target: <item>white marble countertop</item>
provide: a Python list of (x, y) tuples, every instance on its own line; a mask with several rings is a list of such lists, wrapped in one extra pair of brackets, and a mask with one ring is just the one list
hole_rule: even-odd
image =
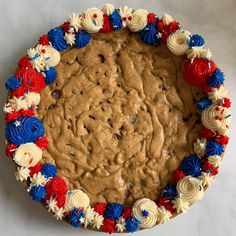
[[(117, 6), (129, 5), (134, 8), (145, 8), (162, 15), (166, 12), (172, 15), (181, 22), (182, 26), (192, 32), (203, 35), (214, 56), (215, 61), (226, 74), (226, 84), (230, 91), (230, 95), (233, 101), (233, 114), (236, 114), (236, 73), (235, 69), (236, 51), (235, 43), (236, 33), (236, 0), (230, 0), (152, 0), (132, 0), (109, 1)], [(46, 1), (34, 0), (1, 0), (0, 15), (0, 104), (2, 108), (6, 95), (4, 87), (5, 79), (13, 73), (19, 57), (23, 55), (29, 47), (35, 44), (39, 36), (62, 22), (73, 12), (80, 12), (89, 7), (95, 6), (102, 7), (106, 1), (79, 0), (50, 0)], [(169, 223), (149, 230), (136, 233), (135, 235), (139, 236), (147, 234), (151, 236), (157, 235), (206, 236), (210, 235), (219, 236), (236, 236), (236, 206), (235, 202), (236, 194), (236, 145), (236, 137), (233, 132), (236, 128), (236, 121), (234, 117), (231, 129), (231, 140), (227, 149), (223, 165), (214, 185), (207, 192), (203, 200), (193, 206), (189, 212), (176, 218)], [(0, 236), (7, 236), (16, 235), (20, 236), (41, 235), (59, 236), (66, 235), (70, 236), (79, 234), (86, 235), (98, 235), (99, 233), (79, 230), (56, 220), (49, 215), (45, 209), (31, 201), (28, 195), (16, 181), (13, 174), (13, 164), (2, 154), (0, 160)], [(1, 140), (4, 140), (4, 131), (3, 114), (1, 114)], [(4, 153), (3, 142), (1, 142), (1, 153)]]

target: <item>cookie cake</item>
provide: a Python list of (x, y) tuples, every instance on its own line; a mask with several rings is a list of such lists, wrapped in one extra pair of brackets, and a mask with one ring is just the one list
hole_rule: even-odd
[(111, 4), (106, 4), (101, 10), (97, 8), (89, 8), (81, 14), (73, 13), (66, 22), (48, 31), (48, 33), (39, 37), (38, 44), (27, 51), (26, 55), (19, 59), (18, 66), (14, 74), (6, 80), (6, 87), (9, 91), (7, 101), (4, 107), (6, 124), (5, 134), (6, 140), (6, 155), (12, 159), (16, 167), (15, 177), (26, 189), (33, 200), (39, 202), (59, 220), (63, 220), (74, 226), (111, 233), (118, 232), (133, 232), (167, 222), (177, 215), (184, 213), (196, 202), (202, 198), (206, 189), (212, 184), (221, 164), (228, 139), (228, 131), (231, 117), (230, 102), (224, 84), (224, 74), (214, 61), (210, 50), (204, 46), (204, 38), (200, 35), (183, 29), (177, 20), (165, 13), (163, 17), (143, 9), (134, 10), (126, 6), (117, 9)]

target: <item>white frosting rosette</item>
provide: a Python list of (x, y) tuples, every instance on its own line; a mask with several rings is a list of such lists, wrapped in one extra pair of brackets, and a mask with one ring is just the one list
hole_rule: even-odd
[(27, 52), (27, 56), (28, 55), (32, 65), (38, 72), (43, 71), (46, 65), (44, 57), (42, 57), (38, 50), (34, 48), (30, 48)]
[(102, 9), (103, 13), (109, 16), (110, 15), (114, 12), (115, 8), (114, 5), (107, 3), (106, 3), (104, 7)]
[(27, 180), (29, 178), (30, 174), (30, 170), (28, 168), (24, 167), (18, 167), (16, 172), (15, 175), (17, 180), (22, 182), (23, 181)]
[(95, 33), (99, 31), (103, 26), (103, 13), (100, 9), (96, 8), (88, 8), (84, 13), (82, 17), (82, 26), (87, 32), (91, 33)]
[(203, 172), (202, 172), (200, 177), (199, 175), (199, 178), (202, 182), (202, 184), (205, 188), (205, 186), (209, 186), (213, 184), (214, 182), (214, 176), (210, 176), (212, 175), (209, 173)]
[(162, 16), (162, 20), (165, 25), (169, 25), (170, 23), (174, 21), (172, 17), (172, 16), (169, 15), (165, 13), (163, 17)]
[(69, 211), (73, 210), (75, 208), (83, 208), (85, 211), (90, 204), (90, 201), (88, 195), (82, 191), (80, 190), (73, 190), (68, 192), (67, 193), (66, 198), (65, 209)]
[(167, 210), (162, 206), (160, 207), (158, 207), (157, 212), (157, 220), (159, 224), (164, 224), (168, 222), (168, 220), (169, 222), (172, 215), (171, 212)]
[(217, 101), (227, 97), (228, 95), (228, 91), (223, 85), (218, 88), (214, 88), (210, 93), (209, 91), (208, 96), (212, 101), (217, 102)]
[(129, 17), (132, 17), (132, 10), (133, 12), (132, 8), (127, 7), (129, 6), (123, 6), (125, 7), (121, 7), (119, 10), (120, 14), (122, 18), (122, 26), (125, 27), (126, 27), (129, 20)]
[(75, 42), (75, 34), (71, 33), (65, 33), (64, 39), (66, 40), (67, 44), (70, 44), (68, 45), (73, 46)]
[(22, 109), (24, 110), (28, 109), (28, 101), (24, 98), (26, 97), (22, 96), (18, 98), (17, 98), (13, 96), (12, 98), (8, 100), (8, 101), (12, 108), (16, 111), (18, 111)]
[(60, 61), (60, 53), (50, 45), (43, 45), (39, 44), (36, 49), (37, 49), (44, 59), (45, 61), (46, 66), (51, 67), (55, 67)]
[(223, 135), (227, 134), (229, 125), (230, 125), (231, 119), (231, 113), (229, 109), (225, 107), (219, 106), (216, 104), (214, 104), (202, 111), (201, 119), (204, 126), (209, 129), (215, 131), (216, 131)]
[(179, 56), (185, 54), (189, 48), (188, 41), (190, 37), (191, 33), (189, 31), (181, 30), (177, 30), (177, 31), (169, 36), (167, 40), (167, 46), (171, 52), (175, 55)]
[(16, 149), (13, 160), (20, 166), (25, 167), (30, 167), (34, 166), (41, 160), (42, 156), (42, 151), (36, 144), (32, 143), (25, 143), (27, 144), (22, 144)]
[(187, 176), (183, 178), (177, 183), (177, 184), (176, 188), (179, 196), (183, 201), (191, 203), (194, 203), (202, 199), (204, 192), (204, 191), (201, 180), (191, 176)]
[(206, 49), (202, 47), (193, 47), (189, 49), (188, 49), (186, 53), (187, 53), (187, 57), (192, 60), (196, 58), (206, 58), (207, 60), (211, 60), (212, 58), (212, 54), (209, 49)]
[(35, 173), (30, 179), (31, 183), (30, 186), (44, 186), (46, 184), (47, 180), (44, 175), (41, 174), (41, 172), (37, 173)]
[(33, 106), (37, 106), (40, 102), (40, 93), (33, 92), (29, 92), (25, 94), (25, 98), (28, 104), (28, 107), (31, 107), (33, 104)]
[[(155, 202), (147, 198), (143, 198), (141, 199), (136, 201), (132, 209), (133, 215), (141, 222), (140, 227), (145, 228), (150, 228), (152, 227), (156, 224), (157, 220), (157, 206)], [(147, 211), (148, 212), (147, 216), (143, 216), (143, 211)]]
[(197, 139), (197, 141), (193, 144), (194, 148), (194, 152), (200, 157), (203, 157), (205, 153), (206, 145), (206, 139), (202, 138), (203, 139)]
[(127, 24), (129, 28), (132, 32), (137, 32), (143, 30), (147, 24), (147, 19), (148, 11), (143, 9), (138, 9), (134, 11), (131, 16), (131, 20), (129, 20), (128, 19)]
[(73, 12), (71, 16), (70, 14), (68, 21), (71, 27), (72, 26), (75, 30), (77, 33), (78, 31), (78, 30), (82, 29), (81, 22), (82, 24), (82, 17), (78, 14), (74, 13)]
[(216, 156), (209, 156), (208, 158), (208, 162), (214, 166), (215, 167), (220, 167), (222, 162), (222, 157), (220, 156), (214, 155)]
[(176, 209), (177, 214), (184, 213), (188, 212), (186, 211), (189, 210), (190, 206), (189, 202), (186, 202), (184, 201), (180, 198), (176, 198), (172, 201), (173, 204), (173, 208)]

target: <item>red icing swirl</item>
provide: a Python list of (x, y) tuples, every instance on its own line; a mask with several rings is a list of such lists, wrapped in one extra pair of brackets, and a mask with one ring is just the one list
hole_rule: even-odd
[(207, 127), (202, 126), (201, 128), (200, 135), (201, 137), (207, 139), (207, 140), (212, 139), (215, 135), (215, 133), (209, 129), (205, 128)]
[(39, 139), (35, 141), (35, 144), (40, 148), (43, 150), (47, 148), (48, 146), (48, 140), (44, 135), (43, 137), (39, 137)]
[(227, 145), (229, 140), (229, 137), (224, 135), (221, 135), (215, 138), (215, 140), (216, 142), (221, 144), (222, 145)]
[(161, 199), (160, 197), (157, 203), (158, 207), (163, 206), (164, 206), (164, 208), (172, 213), (176, 210), (173, 208), (173, 204), (172, 204), (170, 199), (162, 197)]
[(15, 152), (15, 148), (16, 150), (17, 146), (16, 144), (8, 143), (5, 148), (5, 152), (8, 157), (13, 157), (13, 156)]
[(29, 168), (30, 172), (30, 176), (32, 177), (33, 175), (39, 173), (41, 170), (42, 164), (40, 163), (38, 163), (34, 166)]
[(125, 219), (131, 216), (132, 211), (131, 208), (127, 207), (123, 210), (122, 217)]
[(155, 13), (149, 13), (147, 16), (147, 20), (149, 24), (154, 24), (156, 20), (156, 16)]
[(110, 32), (112, 31), (112, 27), (109, 20), (109, 16), (105, 14), (103, 16), (103, 26), (101, 30), (101, 32), (105, 33)]
[(186, 61), (183, 72), (184, 77), (189, 83), (197, 85), (206, 85), (208, 77), (211, 76), (214, 71), (215, 71), (216, 67), (215, 63), (212, 61), (208, 61), (202, 58), (195, 58), (193, 61), (189, 60)]
[(209, 172), (211, 176), (212, 175), (217, 175), (218, 173), (218, 167), (214, 167), (213, 165), (208, 162), (208, 160), (204, 160), (201, 167), (204, 172)]
[(17, 98), (21, 97), (22, 95), (23, 97), (26, 92), (26, 88), (24, 86), (20, 86), (20, 87), (14, 90), (11, 90), (10, 93), (11, 95)]
[(39, 43), (43, 45), (49, 45), (50, 43), (50, 42), (47, 35), (42, 35), (39, 39)]
[(186, 176), (185, 175), (185, 174), (182, 170), (178, 169), (176, 170), (175, 170), (172, 176), (172, 179), (174, 183), (176, 183), (181, 179)]
[(22, 68), (28, 68), (26, 69), (32, 68), (32, 65), (30, 61), (28, 56), (26, 55), (21, 58), (20, 59), (18, 62), (18, 66)]
[(105, 219), (104, 219), (103, 223), (103, 227), (102, 225), (104, 232), (106, 232), (110, 234), (114, 233), (116, 230), (115, 221), (116, 220), (107, 218)]
[(47, 195), (48, 197), (61, 195), (65, 195), (66, 191), (67, 193), (68, 188), (66, 183), (64, 179), (60, 177), (56, 176), (54, 177), (47, 182), (46, 187)]
[(29, 92), (40, 92), (45, 88), (46, 84), (44, 78), (42, 74), (37, 72), (33, 69), (28, 69), (27, 71), (26, 69), (22, 75), (23, 78), (22, 83), (22, 87), (26, 88)]
[(104, 214), (106, 210), (106, 205), (107, 207), (106, 203), (96, 203), (94, 206), (94, 211), (101, 215), (103, 215)]

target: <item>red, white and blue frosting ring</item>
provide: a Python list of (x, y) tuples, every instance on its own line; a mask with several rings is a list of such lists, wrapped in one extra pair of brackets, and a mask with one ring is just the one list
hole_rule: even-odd
[[(65, 219), (72, 225), (76, 227), (82, 226), (104, 231), (109, 233), (118, 232), (133, 232), (139, 229), (150, 228), (157, 224), (165, 223), (178, 214), (187, 211), (191, 204), (201, 199), (206, 188), (212, 184), (220, 166), (228, 139), (228, 131), (231, 117), (230, 106), (230, 100), (227, 96), (227, 91), (224, 86), (224, 74), (217, 66), (213, 60), (210, 50), (204, 47), (204, 40), (201, 36), (182, 29), (177, 21), (167, 14), (160, 18), (155, 14), (143, 9), (133, 10), (126, 6), (117, 10), (112, 4), (106, 4), (102, 10), (95, 8), (87, 9), (82, 15), (73, 13), (65, 23), (52, 29), (46, 34), (41, 36), (36, 47), (28, 50), (27, 54), (19, 60), (17, 70), (14, 75), (8, 78), (6, 82), (6, 87), (9, 91), (9, 98), (4, 108), (6, 124), (6, 154), (14, 160), (17, 165), (16, 179), (20, 181), (29, 181), (28, 191), (33, 200), (44, 202), (57, 219)], [(47, 148), (48, 141), (44, 134), (44, 127), (42, 123), (35, 115), (40, 99), (40, 92), (49, 84), (53, 83), (57, 76), (55, 67), (60, 61), (60, 52), (71, 46), (82, 48), (89, 44), (92, 33), (101, 32), (105, 33), (119, 30), (127, 26), (132, 32), (137, 32), (144, 43), (152, 45), (166, 44), (170, 51), (176, 55), (187, 55), (183, 73), (185, 79), (191, 84), (201, 86), (206, 95), (197, 102), (197, 108), (202, 111), (202, 126), (199, 139), (193, 144), (195, 154), (185, 158), (178, 169), (173, 172), (172, 182), (165, 187), (161, 197), (154, 202), (147, 198), (143, 198), (136, 201), (132, 208), (126, 207), (119, 203), (100, 203), (90, 206), (90, 200), (86, 193), (80, 190), (69, 190), (66, 181), (57, 175), (57, 167), (49, 163), (41, 164), (40, 161), (43, 154), (43, 150)]]

